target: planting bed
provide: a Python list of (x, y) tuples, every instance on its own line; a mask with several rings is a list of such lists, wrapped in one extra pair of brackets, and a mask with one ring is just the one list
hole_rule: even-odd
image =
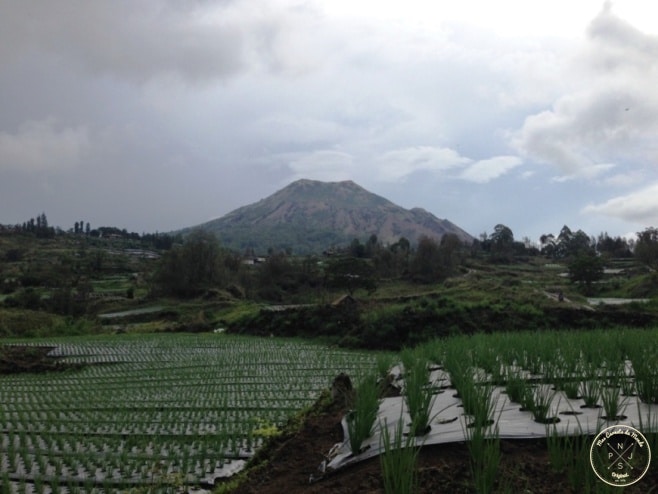
[[(344, 441), (332, 447), (329, 460), (322, 464), (322, 471), (334, 472), (379, 456), (382, 463), (382, 476), (387, 479), (386, 468), (392, 468), (392, 478), (402, 476), (413, 468), (386, 467), (388, 459), (394, 452), (451, 443), (467, 443), (470, 454), (471, 472), (477, 492), (491, 492), (494, 487), (505, 488), (498, 480), (497, 470), (501, 460), (501, 441), (518, 440), (540, 440), (546, 444), (551, 470), (569, 479), (573, 492), (588, 492), (598, 484), (589, 467), (589, 447), (592, 437), (605, 428), (615, 425), (628, 425), (642, 432), (655, 455), (658, 451), (658, 336), (657, 330), (620, 330), (583, 333), (553, 332), (479, 335), (440, 340), (401, 353), (401, 364), (393, 367), (388, 380), (400, 390), (400, 396), (387, 397), (374, 404), (377, 411), (370, 431), (357, 440), (350, 440), (350, 434), (360, 432), (353, 422), (366, 414), (359, 410), (358, 399), (354, 411), (341, 419)], [(357, 395), (369, 390), (357, 389)], [(654, 455), (652, 467), (658, 466)]]
[(162, 490), (180, 485), (213, 485), (217, 479), (232, 474), (241, 467), (245, 460), (293, 414), (313, 402), (320, 390), (326, 389), (335, 375), (342, 371), (357, 376), (374, 367), (374, 355), (328, 348), (320, 345), (290, 340), (245, 338), (222, 335), (153, 335), (136, 337), (125, 336), (23, 342), (19, 345), (52, 346), (50, 355), (65, 363), (84, 365), (64, 372), (30, 373), (0, 376), (0, 492), (119, 492), (141, 487)]

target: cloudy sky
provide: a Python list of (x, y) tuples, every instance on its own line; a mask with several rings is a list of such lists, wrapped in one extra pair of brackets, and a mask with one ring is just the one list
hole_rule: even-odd
[(477, 236), (503, 222), (520, 238), (558, 232), (564, 224), (591, 234), (623, 235), (658, 225), (658, 30), (653, 2), (642, 0), (459, 0), (139, 0), (0, 0), (0, 223), (13, 225), (45, 211), (51, 224), (70, 229), (77, 220), (141, 232), (167, 231), (204, 222), (270, 195), (296, 179), (350, 180), (406, 208), (421, 207)]

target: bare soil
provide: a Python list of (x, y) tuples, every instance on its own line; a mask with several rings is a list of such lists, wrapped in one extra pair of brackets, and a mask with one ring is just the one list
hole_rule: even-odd
[[(269, 445), (262, 449), (252, 463), (244, 481), (233, 492), (239, 494), (317, 494), (384, 493), (379, 458), (373, 458), (352, 466), (325, 474), (321, 479), (311, 483), (309, 479), (321, 476), (318, 467), (332, 446), (343, 439), (340, 422), (345, 410), (335, 405), (318, 407), (306, 416), (300, 427), (271, 441)], [(580, 493), (584, 492), (582, 484), (574, 489), (566, 471), (555, 472), (550, 463), (545, 439), (528, 439), (524, 440), (501, 440), (501, 460), (494, 492), (512, 492), (528, 494)], [(437, 493), (441, 492), (459, 494), (476, 492), (472, 478), (469, 452), (466, 444), (462, 442), (425, 447), (420, 450), (417, 467), (420, 493)], [(624, 489), (624, 493), (645, 493), (658, 490), (658, 469), (654, 466), (641, 481)], [(593, 473), (588, 470), (582, 476), (588, 475), (593, 479)], [(618, 491), (614, 487), (603, 492)], [(602, 488), (608, 486), (596, 480)]]
[(79, 368), (80, 364), (67, 364), (54, 357), (49, 356), (50, 351), (55, 347), (45, 346), (17, 345), (0, 345), (0, 375), (28, 372), (40, 373), (38, 372), (60, 371), (71, 368)]

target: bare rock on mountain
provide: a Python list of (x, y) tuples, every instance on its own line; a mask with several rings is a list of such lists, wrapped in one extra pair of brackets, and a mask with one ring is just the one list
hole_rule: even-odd
[(318, 253), (333, 246), (347, 245), (355, 238), (365, 242), (372, 234), (383, 244), (393, 244), (403, 236), (413, 244), (422, 236), (434, 237), (438, 240), (445, 234), (452, 233), (468, 244), (474, 239), (469, 234), (446, 219), (440, 219), (425, 210), (418, 208), (407, 210), (382, 197), (370, 192), (351, 181), (335, 182), (325, 182), (303, 179), (294, 182), (270, 196), (250, 205), (239, 208), (222, 217), (194, 227), (215, 233), (225, 246), (241, 251), (252, 249), (256, 252), (265, 252), (271, 248), (278, 250), (290, 250), (298, 254)]

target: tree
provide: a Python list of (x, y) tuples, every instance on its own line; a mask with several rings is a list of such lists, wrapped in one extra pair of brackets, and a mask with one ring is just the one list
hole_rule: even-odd
[(364, 245), (360, 243), (359, 238), (354, 238), (351, 243), (349, 248), (349, 252), (351, 256), (358, 258), (362, 258), (366, 257), (366, 249)]
[(330, 263), (325, 270), (326, 284), (329, 287), (341, 289), (346, 289), (351, 297), (357, 289), (365, 289), (369, 294), (377, 290), (377, 285), (374, 270), (370, 263), (365, 260), (351, 257), (343, 257), (335, 260)]
[(569, 276), (572, 282), (584, 284), (587, 292), (591, 289), (591, 284), (601, 279), (604, 273), (604, 261), (598, 256), (592, 252), (581, 251), (569, 262), (568, 266)]
[(225, 273), (224, 254), (215, 235), (198, 230), (190, 234), (182, 246), (168, 250), (161, 259), (153, 279), (154, 283), (154, 288), (162, 293), (187, 297), (197, 295), (209, 288), (219, 286)]
[(410, 250), (410, 244), (409, 240), (405, 237), (400, 237), (400, 239), (396, 243), (391, 246), (391, 250), (395, 251), (399, 250), (405, 253), (406, 254), (408, 254)]
[(557, 243), (555, 238), (553, 234), (549, 233), (550, 234), (542, 234), (540, 237), (541, 253), (547, 257), (552, 258), (556, 258), (556, 253)]
[(653, 269), (658, 268), (658, 228), (652, 227), (648, 227), (642, 232), (637, 233), (638, 238), (636, 243), (634, 252), (636, 259)]
[(265, 298), (272, 298), (279, 299), (279, 297), (272, 297), (273, 294), (280, 290), (291, 292), (297, 288), (296, 271), (288, 256), (282, 251), (277, 253), (271, 253), (268, 257), (266, 261), (258, 266), (258, 274), (257, 278), (261, 294), (266, 294)]
[(439, 250), (439, 258), (441, 270), (440, 276), (445, 277), (452, 275), (455, 271), (460, 262), (460, 256), (463, 245), (461, 241), (457, 235), (453, 233), (447, 233), (441, 239)]
[(408, 269), (410, 250), (410, 243), (405, 237), (401, 237), (398, 241), (386, 248), (381, 247), (379, 244), (372, 254), (372, 260), (376, 273), (380, 277), (393, 278), (398, 277), (406, 273)]
[(411, 260), (409, 269), (412, 280), (422, 283), (430, 283), (438, 281), (441, 275), (440, 247), (437, 241), (433, 238), (425, 236), (420, 236), (416, 250)]
[(366, 257), (372, 258), (379, 249), (380, 245), (376, 234), (371, 234), (365, 246)]
[(606, 231), (602, 233), (600, 233), (596, 241), (596, 251), (607, 257), (625, 258), (632, 257), (632, 253), (627, 239), (620, 237), (610, 237)]
[(494, 227), (494, 231), (490, 236), (489, 240), (491, 247), (491, 252), (495, 259), (502, 261), (510, 261), (513, 254), (514, 244), (514, 236), (512, 230), (504, 224), (499, 224)]

